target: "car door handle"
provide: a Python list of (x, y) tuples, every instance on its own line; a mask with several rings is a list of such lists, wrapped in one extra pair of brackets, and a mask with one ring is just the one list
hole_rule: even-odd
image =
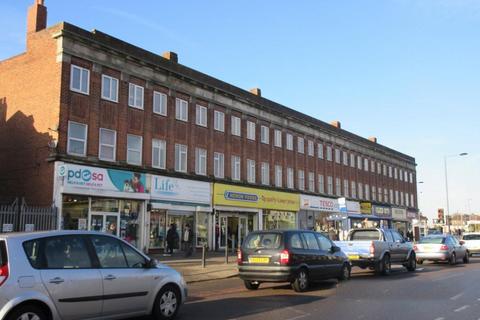
[(117, 278), (113, 275), (108, 275), (103, 279), (108, 280), (114, 280)]
[(61, 277), (56, 277), (54, 278), (49, 280), (50, 283), (55, 284), (59, 284), (64, 282), (64, 279), (60, 278)]

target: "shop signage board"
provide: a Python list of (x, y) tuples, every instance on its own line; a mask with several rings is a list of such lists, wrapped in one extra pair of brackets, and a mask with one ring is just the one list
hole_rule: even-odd
[(131, 193), (144, 194), (148, 193), (147, 186), (147, 180), (145, 174), (128, 171), (119, 170), (69, 164), (64, 164), (59, 166), (58, 171), (58, 175), (63, 178), (63, 185), (65, 189), (70, 190), (80, 189), (93, 191), (121, 193)]
[(371, 215), (372, 213), (372, 204), (369, 202), (361, 202), (360, 205), (360, 210), (362, 214), (366, 214)]
[(392, 218), (394, 219), (401, 220), (405, 220), (407, 216), (406, 209), (398, 208), (393, 207), (392, 210)]
[(205, 205), (211, 205), (211, 190), (210, 183), (162, 176), (151, 176), (151, 200), (170, 201), (180, 203), (198, 204)]
[(380, 206), (374, 205), (372, 207), (373, 214), (376, 216), (380, 217), (391, 218), (392, 216), (391, 209), (392, 208)]
[(412, 219), (417, 219), (417, 213), (414, 211), (407, 211), (407, 218)]
[(300, 208), (305, 210), (309, 210), (327, 212), (339, 212), (339, 207), (338, 200), (329, 198), (322, 197), (318, 197), (306, 195), (300, 195)]
[(288, 211), (298, 211), (300, 207), (300, 198), (298, 194), (289, 193), (265, 190), (260, 189), (221, 184), (216, 183), (214, 186), (214, 205), (221, 205), (242, 207)]

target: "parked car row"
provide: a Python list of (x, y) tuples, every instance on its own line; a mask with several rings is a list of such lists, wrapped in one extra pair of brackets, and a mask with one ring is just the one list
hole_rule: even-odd
[(377, 274), (388, 275), (391, 271), (391, 263), (403, 265), (410, 272), (415, 272), (418, 263), (425, 261), (444, 261), (454, 264), (460, 261), (467, 264), (471, 254), (480, 252), (480, 235), (465, 235), (464, 240), (460, 241), (449, 235), (433, 235), (425, 237), (415, 245), (405, 240), (396, 230), (372, 228), (373, 229), (354, 229), (350, 231), (346, 241), (338, 241), (332, 242), (327, 236), (313, 231), (301, 230), (280, 230), (256, 231), (249, 234), (238, 252), (238, 258), (239, 276), (244, 282), (246, 288), (250, 290), (257, 290), (262, 282), (286, 282), (291, 283), (293, 289), (298, 292), (306, 291), (310, 283), (315, 281), (332, 278), (343, 280), (349, 279), (352, 267), (374, 270)]
[(68, 231), (47, 232), (0, 235), (0, 320), (116, 319), (147, 315), (151, 315), (156, 319), (173, 319), (187, 296), (186, 282), (178, 272), (151, 259), (126, 242), (114, 236), (94, 232)]

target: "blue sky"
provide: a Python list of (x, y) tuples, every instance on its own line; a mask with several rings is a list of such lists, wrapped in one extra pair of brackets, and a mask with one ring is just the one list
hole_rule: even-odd
[[(443, 155), (468, 152), (470, 156), (449, 159), (450, 211), (480, 211), (480, 104), (480, 0), (339, 0), (285, 1), (281, 0), (249, 1), (142, 1), (142, 6), (136, 1), (90, 0), (74, 1), (46, 0), (50, 25), (62, 21), (70, 22), (88, 30), (97, 29), (154, 52), (161, 53), (168, 50), (177, 52), (181, 63), (245, 89), (260, 87), (265, 97), (325, 121), (340, 120), (343, 128), (365, 137), (377, 136), (380, 143), (415, 157), (418, 164), (419, 193), (420, 209), (430, 217), (436, 215), (437, 208), (445, 206)], [(0, 60), (24, 51), (25, 16), (27, 8), (34, 0), (3, 0), (0, 4)]]

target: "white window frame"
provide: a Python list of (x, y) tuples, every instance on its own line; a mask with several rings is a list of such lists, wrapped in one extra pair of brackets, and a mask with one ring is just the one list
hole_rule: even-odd
[(309, 172), (308, 175), (308, 190), (313, 193), (314, 191), (315, 193), (315, 173), (313, 172)]
[(275, 186), (279, 188), (281, 188), (283, 185), (283, 169), (281, 165), (275, 165)]
[(351, 181), (350, 186), (351, 184), (351, 197), (355, 199), (357, 198), (357, 192), (356, 183), (355, 181)]
[(247, 159), (247, 182), (253, 184), (257, 183), (256, 182), (256, 172), (255, 167), (256, 165), (255, 160), (249, 159)]
[(302, 137), (297, 137), (297, 152), (301, 154), (304, 154), (304, 138)]
[(318, 174), (318, 192), (322, 194), (325, 194), (325, 186), (324, 175), (322, 174)]
[(349, 183), (348, 179), (344, 179), (343, 182), (343, 193), (344, 197), (349, 197)]
[(399, 169), (399, 180), (403, 182), (403, 170), (401, 169)]
[(294, 169), (290, 167), (288, 167), (287, 170), (287, 188), (292, 189), (294, 189)]
[(382, 172), (382, 164), (379, 162), (377, 162), (377, 174), (379, 174), (379, 176)]
[(199, 147), (195, 148), (195, 173), (198, 175), (204, 175), (204, 177), (207, 173), (207, 150), (203, 148), (197, 148)]
[(247, 120), (247, 139), (250, 140), (255, 141), (256, 139), (256, 125), (254, 122), (250, 121)]
[(340, 164), (341, 164), (341, 150), (337, 148), (333, 149), (335, 150), (335, 163)]
[(343, 151), (342, 153), (343, 153), (342, 157), (343, 163), (344, 166), (348, 166), (348, 155), (347, 151)]
[(369, 167), (369, 162), (368, 158), (364, 158), (364, 168), (363, 166), (364, 171), (369, 171), (370, 165)]
[(372, 201), (376, 201), (377, 200), (376, 191), (376, 187), (372, 185), (371, 190)]
[(280, 148), (282, 148), (282, 131), (277, 129), (275, 129), (274, 132), (274, 146)]
[(333, 161), (332, 146), (328, 145), (327, 144), (326, 153), (327, 153), (326, 156), (326, 160), (329, 161)]
[(333, 187), (333, 177), (331, 176), (327, 176), (327, 194), (332, 195), (333, 195), (334, 192)]
[(231, 118), (231, 133), (232, 135), (240, 137), (241, 135), (241, 118), (232, 115)]
[(261, 135), (260, 139), (261, 143), (265, 144), (269, 144), (269, 131), (270, 131), (269, 127), (262, 125), (261, 126)]
[[(106, 161), (110, 161), (114, 162), (116, 159), (116, 150), (117, 132), (114, 130), (109, 129), (105, 128), (100, 128), (99, 131), (99, 145), (98, 156), (100, 160)], [(113, 133), (113, 141), (114, 139), (113, 145), (109, 144), (102, 143), (102, 133), (105, 132)], [(102, 156), (102, 147), (113, 148), (113, 158), (110, 159)]]
[(337, 177), (335, 179), (335, 193), (337, 197), (341, 197), (342, 195), (341, 179)]
[[(153, 113), (158, 115), (167, 116), (168, 100), (168, 98), (166, 94), (162, 92), (154, 91), (153, 94), (153, 103), (152, 101), (153, 107)], [(157, 111), (156, 107), (157, 108), (159, 109)]]
[(315, 153), (314, 146), (314, 142), (312, 140), (308, 140), (307, 144), (308, 148), (307, 146), (308, 152), (308, 156), (309, 156), (313, 157)]
[[(70, 89), (71, 91), (87, 95), (89, 95), (90, 75), (90, 70), (73, 64), (71, 65), (70, 82)], [(78, 69), (80, 72), (80, 78), (79, 83), (80, 87), (76, 89), (73, 85), (73, 73), (74, 69)], [(82, 88), (83, 79), (84, 75), (83, 71), (86, 71), (87, 79), (87, 88)], [(84, 89), (86, 90), (81, 90)]]
[[(133, 83), (129, 83), (128, 100), (128, 106), (134, 108), (142, 110), (144, 109), (144, 87), (137, 85)], [(141, 103), (137, 105), (137, 93), (138, 95), (137, 89), (141, 91)]]
[(214, 130), (221, 132), (224, 132), (225, 130), (225, 113), (217, 110), (214, 110)]
[(378, 191), (377, 195), (379, 203), (380, 202), (384, 202), (382, 201), (383, 199), (383, 191), (381, 187), (378, 187), (377, 191)]
[(289, 133), (286, 133), (286, 149), (292, 151), (293, 151), (293, 135)]
[[(152, 167), (160, 169), (166, 169), (166, 141), (162, 139), (158, 139), (154, 138), (152, 140)], [(157, 153), (159, 163), (157, 164), (155, 163), (154, 158), (155, 153)], [(156, 152), (155, 149), (159, 149)]]
[[(128, 164), (137, 165), (139, 166), (142, 165), (143, 155), (143, 137), (138, 135), (128, 134), (127, 135), (127, 160), (126, 160)], [(128, 138), (131, 137), (139, 138), (140, 144), (140, 145), (139, 149), (133, 149), (128, 147)], [(132, 152), (139, 153), (139, 163), (132, 162), (129, 155)]]
[(363, 185), (362, 183), (358, 183), (357, 191), (358, 195), (358, 199), (364, 199)]
[(240, 181), (241, 179), (241, 160), (240, 156), (233, 155), (232, 157), (231, 155), (231, 161), (232, 171), (231, 176), (232, 180), (236, 181)]
[(371, 160), (371, 166), (370, 164), (371, 170), (370, 169), (371, 173), (375, 173), (375, 167), (376, 169), (375, 161), (373, 160)]
[(367, 184), (365, 184), (365, 199), (369, 201), (370, 199), (370, 186)]
[(361, 156), (357, 156), (357, 168), (360, 170), (362, 170), (362, 165), (363, 165)]
[[(82, 156), (82, 157), (86, 156), (87, 147), (88, 135), (88, 125), (77, 122), (72, 121), (68, 121), (67, 136), (67, 154), (72, 155), (78, 156)], [(84, 127), (85, 131), (84, 129), (85, 135), (84, 133), (85, 138), (83, 139), (78, 138), (74, 138), (70, 136), (70, 126), (71, 124), (78, 125)], [(81, 154), (73, 152), (70, 152), (70, 142), (71, 140), (79, 142), (83, 142), (83, 151)]]
[(204, 127), (207, 127), (208, 125), (208, 108), (204, 106), (196, 104), (196, 117), (195, 122), (196, 120), (196, 125)]
[(175, 145), (175, 171), (177, 172), (181, 172), (186, 173), (188, 170), (188, 147), (189, 146), (177, 143)]
[(305, 174), (304, 170), (298, 170), (298, 178), (297, 176), (298, 189), (303, 191), (304, 189), (305, 191)]
[(355, 154), (351, 153), (350, 156), (350, 167), (354, 168), (356, 165), (356, 158)]
[(317, 157), (320, 159), (324, 159), (324, 145), (322, 143), (318, 143), (317, 146)]
[[(118, 79), (108, 75), (102, 74), (102, 80), (101, 78), (102, 83), (101, 90), (101, 98), (105, 100), (113, 102), (118, 103), (118, 87), (119, 83)], [(110, 97), (104, 95), (104, 90), (105, 82), (104, 82), (107, 78), (110, 82), (109, 88), (110, 96)], [(116, 84), (114, 89), (113, 83), (117, 83)], [(111, 96), (114, 94), (114, 97)]]
[(223, 179), (224, 177), (224, 153), (214, 152), (214, 176), (217, 178)]
[(264, 185), (270, 185), (270, 172), (269, 163), (265, 162), (262, 162), (261, 165), (261, 184)]
[(189, 105), (188, 101), (185, 100), (180, 98), (176, 98), (175, 101), (175, 116), (176, 120), (182, 121), (184, 122), (188, 122), (188, 109)]

